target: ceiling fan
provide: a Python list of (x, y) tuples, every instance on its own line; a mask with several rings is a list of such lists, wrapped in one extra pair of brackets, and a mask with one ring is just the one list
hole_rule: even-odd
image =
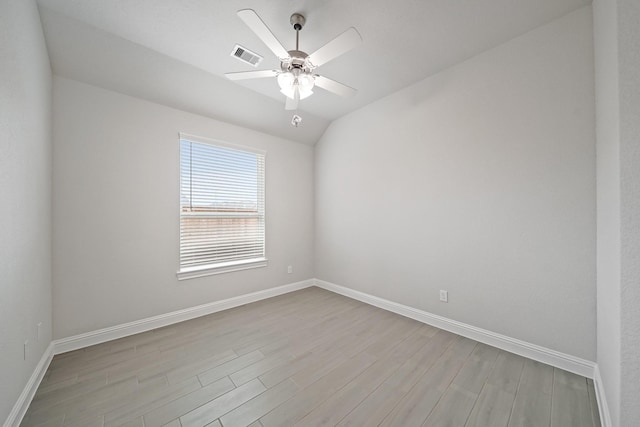
[(355, 94), (356, 90), (334, 80), (319, 75), (314, 72), (316, 68), (343, 54), (357, 46), (362, 42), (362, 38), (356, 29), (352, 27), (309, 55), (299, 49), (299, 33), (306, 21), (304, 16), (298, 13), (291, 14), (290, 22), (296, 32), (296, 46), (294, 50), (286, 50), (253, 9), (245, 9), (237, 11), (238, 15), (245, 23), (281, 61), (281, 70), (265, 70), (225, 73), (225, 76), (231, 80), (237, 80), (272, 77), (276, 77), (282, 93), (287, 97), (285, 107), (288, 111), (297, 109), (299, 101), (309, 96), (313, 93), (312, 89), (316, 86), (335, 94), (347, 97)]

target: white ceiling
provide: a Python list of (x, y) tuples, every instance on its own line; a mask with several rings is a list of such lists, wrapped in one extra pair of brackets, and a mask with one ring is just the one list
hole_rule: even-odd
[[(297, 0), (38, 0), (45, 36), (54, 73), (123, 93), (308, 144), (315, 144), (331, 121), (367, 104), (590, 3), (586, 0)], [(278, 69), (279, 63), (273, 54), (236, 15), (236, 10), (253, 8), (287, 49), (295, 48), (295, 33), (288, 21), (293, 11), (304, 14), (308, 21), (300, 34), (300, 49), (311, 53), (349, 27), (356, 27), (364, 41), (360, 47), (318, 68), (317, 73), (358, 89), (356, 96), (345, 99), (317, 88), (310, 98), (301, 101), (299, 114), (303, 117), (303, 124), (297, 129), (290, 125), (292, 113), (284, 110), (284, 97), (279, 91), (275, 78), (231, 82), (222, 74), (232, 71), (247, 71), (255, 69), (228, 55), (236, 43), (264, 56), (264, 60), (258, 69)]]

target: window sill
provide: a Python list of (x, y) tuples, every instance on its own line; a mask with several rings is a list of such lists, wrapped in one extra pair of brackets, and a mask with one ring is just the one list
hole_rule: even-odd
[(257, 268), (266, 267), (268, 263), (267, 258), (257, 258), (259, 259), (254, 259), (217, 264), (214, 266), (203, 266), (188, 268), (180, 270), (176, 273), (178, 280), (183, 280), (231, 272)]

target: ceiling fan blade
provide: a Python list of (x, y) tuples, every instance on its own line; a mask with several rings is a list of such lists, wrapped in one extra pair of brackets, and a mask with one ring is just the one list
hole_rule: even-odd
[(237, 72), (233, 72), (225, 73), (225, 76), (230, 80), (239, 80), (259, 78), (275, 77), (279, 72), (275, 70), (256, 70), (258, 71)]
[(322, 65), (356, 47), (362, 43), (362, 38), (355, 28), (351, 27), (341, 34), (308, 56), (307, 60), (315, 67)]
[(294, 89), (294, 98), (292, 98), (286, 97), (285, 108), (285, 110), (296, 110), (298, 107), (299, 102), (300, 98), (299, 90), (296, 86)]
[(315, 86), (319, 87), (335, 94), (345, 97), (350, 97), (356, 94), (357, 90), (331, 79), (322, 76), (316, 75), (315, 78)]
[(289, 58), (289, 54), (287, 51), (277, 39), (271, 31), (253, 9), (249, 9), (238, 10), (237, 14), (245, 23), (263, 42), (279, 59), (284, 59)]

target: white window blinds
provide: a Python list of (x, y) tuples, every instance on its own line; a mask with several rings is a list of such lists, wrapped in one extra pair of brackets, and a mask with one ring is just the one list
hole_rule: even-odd
[(180, 272), (200, 271), (208, 269), (231, 268), (265, 260), (265, 202), (264, 191), (265, 157), (264, 152), (181, 134), (180, 139)]

